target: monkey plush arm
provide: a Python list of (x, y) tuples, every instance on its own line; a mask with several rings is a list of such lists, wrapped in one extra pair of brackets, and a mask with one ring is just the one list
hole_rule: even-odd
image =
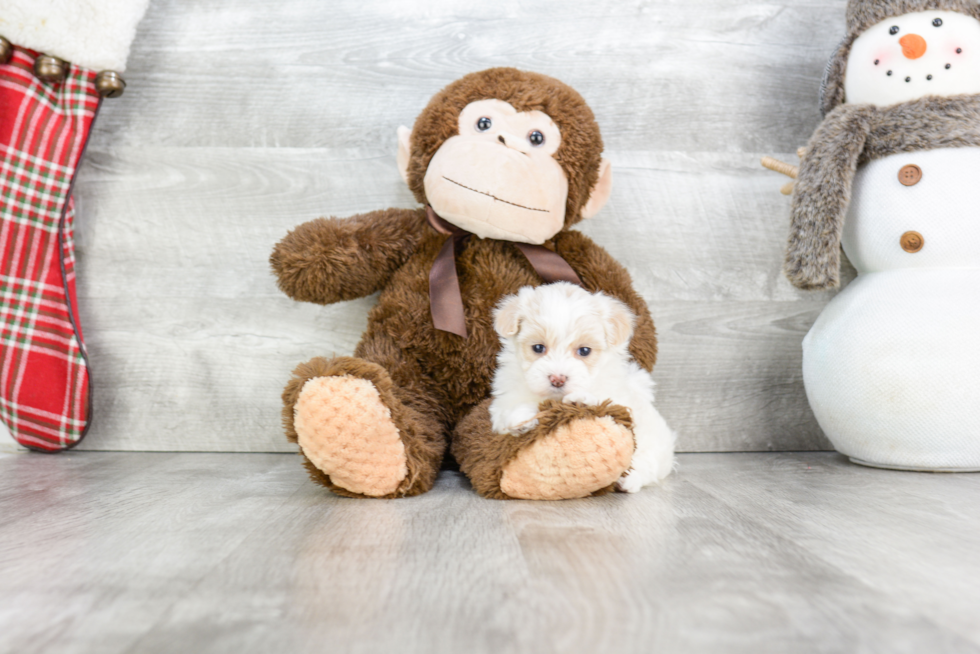
[(344, 218), (321, 218), (302, 224), (290, 232), (275, 246), (270, 259), (280, 290), (293, 299), (321, 304), (327, 304), (364, 297), (381, 289), (388, 282), (392, 275), (412, 254), (428, 228), (423, 214), (420, 210), (390, 209)]
[(651, 371), (656, 361), (657, 353), (657, 341), (655, 327), (647, 306), (643, 298), (633, 289), (631, 277), (624, 267), (603, 249), (581, 233), (576, 231), (564, 231), (554, 237), (555, 251), (562, 256), (579, 275), (585, 288), (591, 292), (601, 291), (624, 302), (637, 317), (636, 325), (629, 349), (634, 360), (644, 369)]

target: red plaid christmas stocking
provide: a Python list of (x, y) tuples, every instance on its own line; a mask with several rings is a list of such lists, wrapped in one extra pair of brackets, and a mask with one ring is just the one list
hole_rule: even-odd
[(10, 62), (0, 65), (0, 270), (0, 417), (18, 442), (32, 449), (54, 451), (72, 447), (85, 435), (91, 416), (89, 374), (77, 309), (74, 266), (72, 182), (101, 99), (95, 87), (95, 72), (71, 65), (65, 80), (57, 84), (40, 82), (32, 70), (37, 53), (17, 47)]

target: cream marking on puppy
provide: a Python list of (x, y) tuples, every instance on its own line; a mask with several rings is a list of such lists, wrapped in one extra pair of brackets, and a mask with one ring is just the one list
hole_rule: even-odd
[(560, 282), (535, 288), (523, 287), (518, 294), (503, 299), (495, 313), (495, 328), (503, 341), (492, 388), (492, 401), (489, 409), (493, 428), (498, 433), (522, 433), (536, 426), (540, 403), (549, 398), (595, 406), (607, 399), (630, 410), (634, 422), (633, 429), (636, 445), (631, 468), (616, 484), (619, 490), (634, 492), (647, 485), (660, 482), (673, 470), (675, 435), (653, 405), (654, 383), (650, 375), (630, 359), (628, 347), (636, 318), (624, 303), (601, 293), (592, 294), (572, 284)]

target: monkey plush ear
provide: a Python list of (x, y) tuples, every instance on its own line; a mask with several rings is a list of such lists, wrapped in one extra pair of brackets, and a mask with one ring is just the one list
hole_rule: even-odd
[(521, 299), (518, 295), (514, 295), (507, 298), (498, 306), (495, 312), (494, 328), (499, 335), (507, 338), (515, 336), (518, 333), (520, 325)]
[(400, 126), (397, 131), (398, 148), (397, 157), (397, 165), (403, 181), (408, 182), (407, 174), (411, 151), (410, 146), (410, 141), (412, 130), (404, 126)]
[(598, 213), (610, 197), (612, 185), (612, 174), (611, 165), (609, 161), (604, 158), (600, 161), (599, 174), (599, 178), (594, 187), (587, 202), (581, 212), (583, 219), (590, 219)]

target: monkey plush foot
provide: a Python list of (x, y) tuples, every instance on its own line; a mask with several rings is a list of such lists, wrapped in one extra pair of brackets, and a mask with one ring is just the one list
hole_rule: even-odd
[(419, 494), (431, 488), (438, 470), (441, 452), (425, 452), (426, 443), (417, 443), (418, 430), (412, 419), (412, 411), (401, 404), (392, 392), (392, 382), (384, 368), (370, 362), (354, 358), (342, 357), (333, 360), (315, 359), (297, 368), (283, 395), (284, 405), (283, 417), (288, 437), (299, 445), (312, 478), (338, 494), (359, 497), (396, 497)]
[(550, 500), (578, 498), (614, 491), (616, 481), (629, 468), (635, 446), (628, 409), (606, 402), (598, 406), (569, 405), (550, 400), (543, 404), (537, 427), (524, 434), (495, 434), (491, 430), (487, 401), (476, 407), (458, 426), (453, 446), (453, 454), (477, 491), (483, 496), (498, 499), (527, 499)]
[(390, 411), (381, 401), (379, 394), (370, 381), (345, 375), (338, 377), (317, 377), (306, 382), (295, 406), (295, 426), (301, 450), (314, 466), (330, 477), (333, 483), (354, 493), (377, 497), (393, 493), (407, 474), (405, 450), (397, 428), (392, 422)]

